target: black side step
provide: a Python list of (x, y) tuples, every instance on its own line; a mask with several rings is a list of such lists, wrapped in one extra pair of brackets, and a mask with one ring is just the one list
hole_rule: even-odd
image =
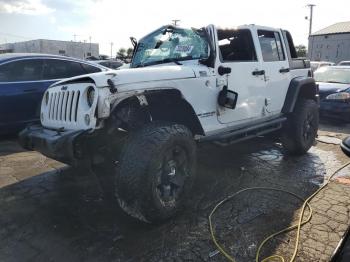
[(282, 123), (288, 119), (285, 117), (281, 117), (276, 119), (271, 120), (258, 124), (239, 129), (228, 131), (222, 134), (217, 134), (201, 138), (199, 141), (202, 142), (213, 142), (216, 144), (224, 146), (239, 142), (259, 136), (278, 130), (282, 127)]

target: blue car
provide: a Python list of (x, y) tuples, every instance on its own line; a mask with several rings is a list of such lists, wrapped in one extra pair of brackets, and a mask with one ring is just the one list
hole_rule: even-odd
[(48, 87), (55, 82), (65, 78), (86, 74), (109, 70), (106, 67), (77, 59), (60, 56), (37, 54), (28, 54), (12, 53), (10, 54), (0, 54), (0, 134), (10, 134), (18, 131), (28, 124), (39, 121), (39, 114), (41, 101), (43, 94)]
[(320, 116), (323, 117), (338, 120), (344, 122), (350, 122), (350, 66), (331, 66), (327, 67), (323, 67), (314, 72), (314, 77), (316, 81), (319, 85), (320, 107)]

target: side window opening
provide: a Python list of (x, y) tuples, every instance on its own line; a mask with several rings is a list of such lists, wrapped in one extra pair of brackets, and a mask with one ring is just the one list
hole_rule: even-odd
[(102, 70), (100, 68), (92, 66), (93, 65), (90, 65), (82, 63), (81, 65), (84, 69), (87, 74), (92, 73), (101, 72)]
[(72, 61), (61, 60), (57, 59), (48, 59), (45, 61), (44, 78), (45, 80), (56, 79), (61, 79), (86, 74), (86, 72), (80, 63)]
[(298, 57), (294, 44), (293, 39), (289, 31), (284, 31), (285, 33), (286, 39), (288, 43), (289, 48), (290, 50), (291, 58), (294, 59), (298, 58)]
[(220, 60), (223, 62), (242, 62), (257, 61), (257, 57), (251, 32), (247, 29), (231, 30), (227, 30), (219, 29), (218, 34), (220, 54)]
[(43, 63), (41, 59), (26, 59), (18, 61), (10, 62), (0, 66), (0, 82), (10, 82), (31, 81), (38, 81), (42, 80), (43, 67)]
[(285, 59), (285, 54), (283, 49), (282, 42), (280, 35), (280, 33), (271, 31), (263, 30), (258, 30), (258, 35), (264, 61), (270, 62), (273, 61), (284, 61)]

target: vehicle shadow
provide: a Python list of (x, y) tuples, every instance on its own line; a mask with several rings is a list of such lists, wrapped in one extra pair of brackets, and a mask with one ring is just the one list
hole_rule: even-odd
[(16, 136), (0, 136), (0, 156), (3, 156), (15, 153), (23, 152), (27, 150), (25, 150), (18, 144)]
[[(306, 197), (316, 190), (324, 182), (322, 174), (326, 173), (324, 164), (317, 154), (311, 153), (301, 157), (284, 157), (280, 147), (265, 139), (256, 139), (251, 141), (223, 148), (212, 145), (202, 145), (199, 150), (197, 179), (186, 210), (178, 216), (163, 224), (155, 226), (142, 224), (126, 216), (119, 208), (108, 186), (114, 187), (112, 182), (101, 183), (94, 173), (86, 169), (77, 169), (66, 167), (40, 175), (0, 189), (0, 261), (161, 261), (195, 261), (208, 260), (209, 253), (216, 249), (211, 240), (208, 228), (208, 215), (216, 203), (234, 192), (247, 187), (264, 186), (285, 189)], [(222, 207), (213, 218), (219, 242), (239, 261), (252, 261), (259, 243), (267, 236), (274, 232), (290, 225), (295, 219), (296, 212), (303, 203), (285, 194), (273, 192), (254, 191), (242, 194)], [(264, 256), (272, 254), (282, 239), (273, 241), (267, 245), (263, 252)], [(226, 261), (221, 255), (215, 255), (209, 261)]]

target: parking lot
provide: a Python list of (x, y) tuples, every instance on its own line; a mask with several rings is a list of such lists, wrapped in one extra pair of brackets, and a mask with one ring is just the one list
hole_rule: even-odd
[[(270, 138), (261, 138), (224, 148), (211, 145), (201, 145), (199, 151), (197, 179), (187, 209), (183, 213), (164, 224), (156, 226), (146, 225), (131, 219), (120, 210), (109, 189), (89, 169), (76, 169), (49, 159), (35, 152), (22, 151), (14, 139), (4, 139), (0, 143), (0, 261), (217, 261), (226, 261), (221, 255), (213, 253), (216, 249), (211, 240), (208, 227), (208, 215), (217, 202), (242, 188), (257, 186), (266, 186), (289, 190), (303, 197), (307, 197), (319, 187), (331, 173), (347, 161), (336, 142), (350, 133), (350, 125), (336, 126), (327, 123), (320, 126), (319, 139), (328, 143), (319, 142), (303, 157), (284, 157), (279, 143), (271, 143)], [(252, 261), (255, 257), (256, 250), (261, 241), (270, 234), (296, 222), (301, 202), (283, 193), (256, 191), (243, 194), (223, 206), (214, 217), (214, 221), (218, 239), (231, 254), (239, 261)], [(324, 190), (311, 202), (314, 212), (311, 222), (302, 228), (301, 239), (297, 261), (328, 261), (334, 249), (350, 222), (350, 169), (348, 168), (338, 174), (328, 187)], [(262, 252), (263, 256), (277, 253), (289, 258), (293, 249), (295, 232), (290, 232), (270, 241)]]

